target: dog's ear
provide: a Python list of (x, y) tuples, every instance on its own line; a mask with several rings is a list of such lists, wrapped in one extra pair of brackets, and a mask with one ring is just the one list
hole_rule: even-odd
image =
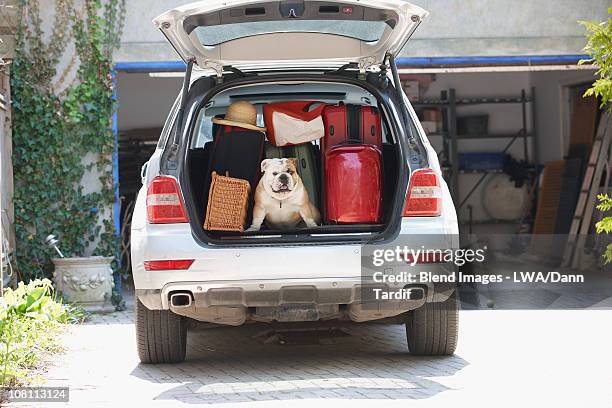
[(297, 170), (298, 163), (298, 159), (296, 158), (288, 158), (287, 161), (292, 164), (295, 169)]
[(261, 162), (261, 172), (264, 173), (270, 164), (271, 160), (272, 159), (266, 159)]

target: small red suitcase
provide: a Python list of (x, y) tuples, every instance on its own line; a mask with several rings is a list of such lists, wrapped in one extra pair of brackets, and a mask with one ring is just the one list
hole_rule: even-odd
[(321, 140), (321, 147), (323, 152), (332, 147), (346, 142), (350, 139), (359, 141), (364, 144), (372, 144), (380, 147), (382, 144), (382, 127), (380, 115), (378, 109), (374, 107), (368, 106), (350, 105), (334, 105), (326, 106), (323, 112), (323, 120), (325, 128), (325, 135)]
[(380, 223), (382, 218), (382, 171), (382, 154), (378, 147), (370, 144), (348, 144), (331, 147), (325, 153), (325, 207), (324, 216), (327, 223), (338, 224), (373, 224)]

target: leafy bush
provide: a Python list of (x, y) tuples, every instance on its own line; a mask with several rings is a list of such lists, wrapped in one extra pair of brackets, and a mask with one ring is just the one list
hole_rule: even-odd
[[(603, 233), (610, 234), (612, 231), (612, 216), (608, 216), (603, 218), (602, 220), (596, 223), (596, 227), (597, 233)], [(597, 207), (600, 211), (606, 212), (612, 210), (612, 197), (610, 197), (606, 194), (600, 194), (597, 198), (601, 201)], [(603, 256), (606, 264), (612, 262), (612, 244), (609, 244)]]
[[(70, 256), (102, 255), (118, 258), (119, 250), (115, 227), (110, 212), (115, 199), (115, 187), (112, 175), (112, 156), (115, 150), (112, 120), (116, 106), (113, 95), (112, 53), (117, 47), (123, 25), (126, 0), (18, 0), (15, 7), (18, 15), (16, 39), (16, 55), (11, 65), (12, 113), (15, 223), (17, 269), (23, 281), (51, 276), (53, 253), (44, 245), (44, 238), (52, 233), (61, 237), (63, 253)], [(73, 42), (76, 54), (66, 69), (60, 62)], [(83, 181), (87, 176), (95, 176), (100, 185), (88, 193)], [(43, 10), (54, 9), (48, 22), (52, 28), (48, 34), (43, 29)], [(76, 78), (72, 78), (72, 69), (76, 67)], [(118, 266), (115, 261), (113, 267), (116, 272)]]
[(0, 298), (0, 385), (7, 386), (13, 386), (28, 382), (26, 375), (29, 368), (34, 367), (45, 354), (59, 351), (61, 347), (59, 335), (66, 324), (79, 321), (83, 315), (71, 306), (62, 303), (56, 295), (49, 279), (31, 281), (28, 285), (20, 282), (17, 289), (5, 289), (4, 296)]
[[(583, 62), (593, 62), (598, 68), (596, 74), (599, 77), (586, 92), (584, 96), (595, 96), (601, 99), (601, 103), (602, 109), (612, 101), (612, 58), (610, 58), (612, 50), (612, 17), (605, 21), (601, 22), (579, 21), (587, 30), (587, 45), (584, 50), (591, 56), (591, 59)], [(612, 7), (608, 9), (608, 13), (612, 16)]]
[[(579, 22), (587, 29), (587, 45), (584, 50), (589, 53), (591, 59), (583, 62), (593, 62), (598, 68), (596, 75), (599, 77), (585, 93), (585, 97), (594, 96), (601, 99), (601, 108), (607, 108), (612, 114), (612, 17), (609, 17), (607, 21), (599, 22), (593, 22), (583, 21)], [(612, 230), (612, 216), (607, 216), (596, 224), (597, 233), (604, 233), (609, 234)], [(604, 212), (612, 211), (612, 198), (606, 194), (602, 194), (598, 196), (600, 203), (597, 208)], [(609, 244), (603, 256), (606, 264), (612, 262), (612, 244)], [(609, 16), (612, 16), (612, 7), (608, 9)]]

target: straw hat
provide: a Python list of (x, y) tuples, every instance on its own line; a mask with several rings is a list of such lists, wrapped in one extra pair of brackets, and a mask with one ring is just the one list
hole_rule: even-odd
[(257, 113), (254, 105), (247, 101), (237, 101), (230, 105), (224, 118), (212, 118), (213, 123), (221, 125), (236, 126), (252, 130), (261, 131), (266, 131), (266, 127), (260, 127), (256, 126), (256, 121)]

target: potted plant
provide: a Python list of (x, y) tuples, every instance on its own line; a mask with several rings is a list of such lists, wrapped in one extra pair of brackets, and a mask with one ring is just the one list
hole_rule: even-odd
[(101, 256), (77, 257), (64, 257), (62, 253), (57, 246), (58, 241), (55, 236), (51, 235), (46, 238), (45, 243), (56, 250), (59, 256), (51, 259), (54, 265), (53, 279), (56, 288), (62, 295), (67, 302), (77, 304), (87, 311), (95, 311), (112, 310), (111, 306), (112, 294), (114, 286), (113, 275), (111, 264), (114, 258)]

